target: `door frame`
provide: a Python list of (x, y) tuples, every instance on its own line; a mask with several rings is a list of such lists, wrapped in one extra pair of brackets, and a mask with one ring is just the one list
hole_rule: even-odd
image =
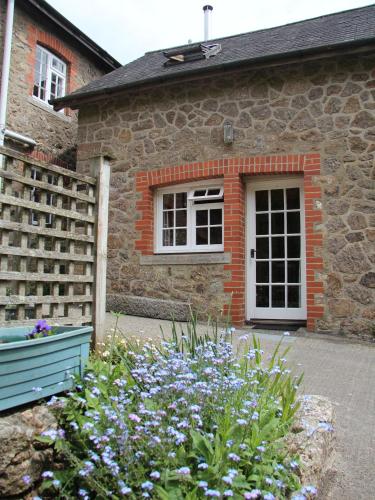
[[(255, 211), (255, 200), (254, 191), (260, 189), (271, 189), (279, 187), (285, 188), (292, 187), (300, 187), (300, 193), (301, 234), (301, 307), (295, 317), (287, 318), (281, 314), (286, 309), (280, 307), (280, 320), (290, 319), (291, 320), (307, 320), (306, 285), (306, 247), (305, 224), (304, 180), (303, 176), (287, 176), (281, 175), (279, 176), (270, 176), (266, 179), (262, 176), (257, 178), (251, 177), (247, 179), (246, 188), (246, 208), (245, 231), (246, 235), (245, 242), (245, 265), (246, 273), (245, 286), (246, 308), (246, 320), (259, 319), (269, 319), (273, 322), (277, 318), (255, 318), (253, 314), (255, 309), (255, 293), (251, 293), (251, 289), (252, 285), (255, 281), (255, 266), (251, 265), (256, 261), (250, 257), (250, 250), (255, 247), (255, 229), (251, 227), (256, 218), (251, 216)], [(277, 314), (277, 308), (274, 309)]]

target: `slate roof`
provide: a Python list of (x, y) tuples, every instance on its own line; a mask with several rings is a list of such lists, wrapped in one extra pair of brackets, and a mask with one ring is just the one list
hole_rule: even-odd
[[(281, 26), (213, 40), (209, 43), (221, 43), (222, 49), (220, 53), (211, 58), (165, 66), (166, 58), (162, 50), (150, 52), (130, 63), (96, 80), (68, 95), (54, 101), (56, 107), (72, 104), (76, 105), (80, 99), (95, 95), (105, 94), (131, 87), (135, 87), (147, 83), (155, 83), (187, 75), (200, 74), (215, 70), (220, 70), (261, 61), (272, 60), (333, 49), (363, 45), (369, 42), (375, 42), (375, 4), (365, 7), (341, 12)], [(190, 46), (181, 46), (181, 50)]]

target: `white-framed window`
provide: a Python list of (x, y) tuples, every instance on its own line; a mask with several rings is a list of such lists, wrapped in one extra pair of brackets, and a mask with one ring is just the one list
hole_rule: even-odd
[(66, 83), (67, 67), (66, 63), (44, 48), (38, 45), (36, 46), (36, 57), (34, 73), (33, 97), (34, 97), (48, 104), (48, 100), (64, 96), (65, 92)]
[(217, 181), (184, 185), (160, 189), (156, 192), (155, 201), (155, 252), (160, 253), (214, 252), (224, 250), (224, 196), (223, 187)]

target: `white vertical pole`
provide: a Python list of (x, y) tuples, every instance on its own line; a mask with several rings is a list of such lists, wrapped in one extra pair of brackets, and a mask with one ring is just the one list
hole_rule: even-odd
[(95, 344), (99, 336), (104, 337), (106, 306), (106, 282), (107, 260), (108, 221), (109, 207), (110, 168), (109, 160), (103, 156), (92, 159), (91, 165), (97, 179), (96, 195), (97, 205), (97, 217), (95, 241), (96, 245), (96, 257), (94, 271), (95, 272), (94, 279), (95, 286), (94, 293), (93, 324), (94, 328), (94, 337), (93, 339)]
[(204, 15), (204, 41), (208, 41), (211, 34), (210, 31), (211, 17), (211, 13), (213, 9), (214, 8), (210, 5), (206, 5), (203, 7)]
[(5, 33), (2, 68), (0, 99), (0, 146), (4, 146), (4, 136), (6, 124), (6, 117), (8, 93), (10, 66), (11, 49), (12, 41), (13, 28), (14, 6), (14, 0), (7, 0), (7, 8), (5, 26)]

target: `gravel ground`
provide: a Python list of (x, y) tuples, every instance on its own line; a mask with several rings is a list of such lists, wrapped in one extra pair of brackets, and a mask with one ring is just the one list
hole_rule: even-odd
[[(337, 448), (332, 469), (326, 476), (320, 491), (319, 499), (346, 500), (369, 500), (375, 498), (375, 345), (330, 336), (300, 333), (284, 337), (283, 343), (291, 349), (287, 356), (290, 364), (296, 370), (304, 372), (303, 392), (307, 394), (316, 394), (327, 396), (336, 405), (336, 424)], [(134, 336), (138, 338), (157, 340), (161, 338), (161, 326), (166, 336), (171, 333), (171, 325), (170, 321), (129, 316), (121, 316), (118, 324), (120, 331), (126, 336)], [(271, 352), (281, 337), (283, 333), (257, 330), (262, 346), (266, 352)], [(106, 331), (114, 327), (115, 318), (108, 313)], [(246, 331), (239, 330), (234, 333), (235, 344)], [(198, 325), (199, 333), (207, 331), (206, 325)]]

